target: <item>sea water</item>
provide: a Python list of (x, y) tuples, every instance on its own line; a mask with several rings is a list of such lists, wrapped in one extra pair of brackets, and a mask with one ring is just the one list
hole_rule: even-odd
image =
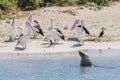
[(80, 64), (80, 57), (73, 56), (69, 56), (55, 57), (45, 58), (29, 59), (0, 59), (0, 80), (120, 80), (120, 50), (88, 50), (88, 53), (92, 58), (95, 65), (96, 66), (88, 67), (81, 67)]

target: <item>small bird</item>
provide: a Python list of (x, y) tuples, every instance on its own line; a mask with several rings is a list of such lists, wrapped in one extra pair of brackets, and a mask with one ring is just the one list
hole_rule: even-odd
[(62, 32), (58, 29), (53, 27), (53, 18), (51, 18), (51, 25), (50, 30), (54, 39), (54, 43), (58, 43), (58, 40), (59, 38), (65, 41), (65, 38)]
[(14, 15), (11, 26), (9, 32), (9, 41), (15, 41), (17, 36), (18, 36), (18, 32), (17, 27), (15, 24), (16, 15)]
[(22, 45), (23, 49), (26, 49), (26, 44), (28, 41), (30, 37), (30, 31), (31, 27), (32, 27), (28, 21), (26, 21), (26, 25), (28, 30), (27, 31), (23, 36), (23, 34), (21, 35), (20, 36), (18, 40), (17, 45), (20, 44)]
[(102, 26), (102, 31), (100, 33), (98, 38), (103, 37), (105, 28), (103, 27)]

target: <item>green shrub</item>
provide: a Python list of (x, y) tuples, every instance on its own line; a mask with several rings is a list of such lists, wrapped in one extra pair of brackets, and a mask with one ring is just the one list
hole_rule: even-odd
[(78, 0), (44, 0), (44, 6), (61, 6), (72, 5), (76, 5)]
[(4, 15), (0, 10), (0, 19), (4, 19)]
[(17, 8), (17, 0), (0, 0), (0, 9), (3, 10), (8, 11), (13, 10)]
[(96, 6), (98, 5), (94, 2), (87, 2), (86, 5), (89, 6), (94, 7), (92, 6)]
[(93, 3), (97, 4), (98, 5), (105, 6), (109, 6), (109, 2), (112, 0), (79, 0), (78, 3), (80, 4)]
[(77, 5), (78, 0), (68, 0), (67, 4), (68, 2), (68, 5)]
[(24, 10), (35, 9), (39, 6), (42, 6), (43, 2), (43, 0), (19, 0), (18, 3), (18, 7), (20, 7)]

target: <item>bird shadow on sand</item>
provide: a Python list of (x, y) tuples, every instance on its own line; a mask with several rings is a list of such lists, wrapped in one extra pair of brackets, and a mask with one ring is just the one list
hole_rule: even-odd
[(78, 38), (68, 38), (67, 41), (79, 41)]
[(96, 38), (89, 38), (84, 40), (85, 41), (91, 41), (92, 42), (96, 41)]
[(5, 42), (14, 42), (16, 41), (10, 40), (5, 40)]
[(73, 48), (83, 46), (80, 44), (75, 44), (70, 47)]
[[(51, 45), (62, 45), (64, 43), (54, 43)], [(41, 43), (41, 45), (47, 45), (49, 43)]]
[(16, 46), (14, 51), (22, 51), (26, 49), (18, 47), (17, 47)]
[(43, 39), (41, 38), (37, 38), (39, 37), (35, 38), (29, 38), (32, 39)]

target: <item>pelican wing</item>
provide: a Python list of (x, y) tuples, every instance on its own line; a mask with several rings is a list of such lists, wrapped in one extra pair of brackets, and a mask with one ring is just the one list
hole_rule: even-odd
[(32, 30), (35, 32), (39, 32), (39, 29), (37, 27), (33, 26), (32, 25)]
[(89, 30), (88, 32), (87, 27), (86, 29), (84, 25), (83, 28), (86, 34), (90, 35)]
[(59, 29), (55, 28), (55, 30), (61, 34), (62, 35), (63, 35), (61, 31)]
[(55, 28), (55, 30), (54, 30), (56, 35), (60, 38), (64, 40), (65, 38), (61, 31), (59, 29)]

